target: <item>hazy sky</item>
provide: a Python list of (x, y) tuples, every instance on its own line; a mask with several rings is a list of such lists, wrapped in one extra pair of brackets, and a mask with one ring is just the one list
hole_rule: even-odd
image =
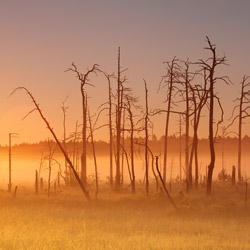
[[(208, 58), (209, 54), (203, 49), (206, 45), (205, 38), (207, 34), (216, 45), (218, 53), (226, 55), (230, 66), (224, 69), (221, 73), (228, 74), (235, 85), (230, 87), (222, 85), (218, 87), (227, 118), (229, 119), (233, 104), (232, 100), (238, 95), (238, 84), (244, 74), (250, 75), (250, 34), (249, 30), (250, 22), (250, 0), (218, 0), (214, 1), (190, 0), (136, 0), (132, 1), (106, 0), (93, 1), (75, 0), (47, 0), (39, 1), (29, 0), (15, 1), (0, 1), (0, 29), (1, 33), (0, 54), (0, 144), (8, 144), (8, 132), (15, 132), (20, 133), (20, 138), (14, 140), (18, 143), (39, 141), (51, 135), (35, 112), (23, 121), (20, 120), (32, 109), (32, 104), (23, 92), (7, 98), (11, 91), (18, 86), (26, 86), (33, 93), (58, 136), (62, 137), (62, 115), (61, 104), (68, 94), (67, 106), (69, 106), (67, 120), (68, 132), (73, 131), (76, 121), (81, 119), (81, 99), (79, 82), (71, 72), (64, 72), (74, 61), (83, 73), (96, 62), (101, 68), (110, 73), (116, 72), (117, 54), (118, 46), (121, 46), (121, 54), (122, 66), (129, 69), (126, 73), (129, 80), (128, 85), (133, 88), (135, 95), (140, 97), (140, 104), (144, 106), (143, 91), (143, 77), (147, 80), (150, 92), (150, 107), (164, 107), (164, 93), (156, 94), (161, 77), (164, 73), (163, 61), (171, 60), (175, 56), (184, 59), (188, 57), (193, 61), (203, 58)], [(90, 109), (94, 114), (98, 106), (107, 99), (107, 82), (101, 77), (92, 77), (95, 88), (88, 87)], [(164, 134), (164, 126), (165, 116), (158, 117), (154, 132), (159, 136)], [(171, 125), (171, 133), (177, 132), (176, 127), (176, 118), (172, 118)], [(204, 116), (201, 135), (206, 136), (206, 120)], [(244, 128), (245, 132), (249, 133), (249, 120)]]

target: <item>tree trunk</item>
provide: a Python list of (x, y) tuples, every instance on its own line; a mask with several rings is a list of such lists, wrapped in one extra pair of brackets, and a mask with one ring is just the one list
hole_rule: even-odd
[(96, 189), (96, 195), (95, 193), (96, 199), (99, 191), (98, 182), (98, 170), (96, 156), (94, 141), (93, 130), (90, 114), (90, 111), (88, 115), (89, 117), (90, 132), (91, 142), (93, 155), (94, 159), (95, 173)]
[(210, 98), (209, 109), (209, 139), (210, 157), (210, 163), (208, 166), (207, 186), (206, 194), (209, 195), (211, 195), (212, 182), (212, 178), (215, 162), (215, 158), (214, 141), (213, 126), (214, 100), (214, 85), (213, 72), (210, 72), (210, 87), (209, 91), (210, 93), (209, 100)]

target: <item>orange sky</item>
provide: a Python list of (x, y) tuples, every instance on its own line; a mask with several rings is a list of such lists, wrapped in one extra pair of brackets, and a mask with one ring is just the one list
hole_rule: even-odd
[[(120, 45), (122, 53), (121, 58), (123, 67), (129, 69), (126, 73), (129, 80), (128, 84), (133, 90), (136, 96), (140, 96), (140, 106), (144, 105), (144, 96), (143, 77), (148, 81), (150, 108), (164, 107), (164, 93), (157, 94), (157, 89), (160, 81), (161, 75), (165, 73), (162, 61), (170, 60), (175, 56), (182, 59), (189, 57), (192, 62), (202, 58), (206, 59), (209, 55), (204, 50), (206, 34), (217, 46), (219, 55), (226, 53), (230, 66), (217, 73), (228, 74), (235, 85), (228, 87), (221, 85), (216, 88), (220, 94), (225, 111), (225, 120), (230, 117), (233, 104), (232, 100), (237, 96), (238, 84), (244, 74), (250, 75), (250, 35), (248, 31), (250, 22), (249, 10), (250, 2), (246, 0), (237, 1), (231, 0), (211, 1), (207, 2), (195, 0), (186, 1), (182, 0), (172, 1), (161, 0), (153, 1), (146, 0), (130, 1), (81, 1), (77, 0), (69, 1), (64, 0), (40, 1), (22, 0), (24, 1), (1, 1), (0, 6), (0, 22), (1, 32), (0, 55), (0, 145), (8, 144), (8, 132), (15, 132), (20, 134), (20, 138), (15, 139), (15, 143), (28, 142), (36, 142), (47, 138), (50, 134), (35, 112), (23, 121), (21, 120), (33, 107), (27, 96), (23, 92), (7, 98), (11, 91), (18, 86), (25, 86), (33, 93), (58, 136), (62, 137), (62, 114), (61, 105), (66, 96), (69, 96), (67, 103), (69, 107), (67, 121), (68, 132), (73, 131), (77, 120), (81, 120), (81, 99), (79, 83), (72, 73), (64, 72), (74, 61), (83, 73), (96, 62), (101, 68), (110, 73), (116, 72), (117, 49)], [(92, 77), (95, 88), (88, 87), (90, 109), (93, 114), (99, 105), (107, 100), (107, 84), (103, 77)], [(164, 127), (165, 115), (155, 118), (155, 133), (158, 137), (164, 134)], [(200, 136), (207, 137), (207, 118), (204, 116)], [(170, 134), (177, 132), (177, 117), (172, 117)], [(105, 129), (97, 133), (97, 138), (107, 139)], [(249, 120), (243, 130), (249, 134)]]

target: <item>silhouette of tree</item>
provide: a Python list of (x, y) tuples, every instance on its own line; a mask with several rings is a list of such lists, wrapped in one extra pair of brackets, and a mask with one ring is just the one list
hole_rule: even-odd
[(167, 89), (167, 98), (165, 102), (167, 103), (167, 108), (166, 112), (167, 112), (165, 129), (164, 146), (164, 153), (163, 172), (163, 179), (164, 183), (166, 182), (166, 178), (167, 160), (168, 139), (169, 125), (170, 118), (170, 114), (172, 110), (173, 102), (173, 100), (172, 100), (174, 92), (176, 88), (176, 84), (179, 83), (180, 68), (178, 64), (178, 60), (174, 57), (171, 62), (164, 62), (165, 66), (166, 64), (166, 68), (167, 74), (162, 77), (158, 91), (162, 87), (166, 87)]
[(121, 182), (120, 156), (121, 141), (122, 123), (122, 115), (123, 107), (124, 89), (123, 84), (126, 80), (126, 77), (123, 77), (122, 79), (121, 74), (126, 70), (121, 70), (120, 55), (120, 46), (118, 49), (118, 66), (117, 85), (117, 97), (116, 116), (116, 181), (115, 186), (116, 184), (116, 189), (119, 189), (120, 187)]
[(79, 177), (72, 163), (64, 149), (62, 145), (58, 139), (54, 131), (45, 117), (42, 112), (38, 104), (31, 93), (27, 88), (23, 87), (18, 87), (14, 89), (14, 91), (10, 94), (12, 95), (18, 91), (20, 91), (22, 90), (26, 92), (31, 99), (32, 101), (35, 106), (35, 108), (28, 113), (24, 118), (26, 117), (33, 112), (37, 110), (40, 116), (45, 123), (50, 132), (55, 140), (57, 144), (67, 161), (78, 183), (86, 198), (90, 201), (91, 199), (87, 190), (85, 186)]
[(86, 184), (87, 186), (87, 177), (86, 173), (87, 169), (86, 160), (86, 155), (87, 135), (87, 104), (86, 91), (85, 89), (86, 85), (92, 86), (93, 88), (93, 85), (89, 83), (89, 75), (93, 73), (95, 73), (95, 74), (100, 71), (97, 64), (94, 64), (91, 69), (87, 70), (88, 71), (84, 74), (80, 73), (77, 67), (74, 63), (72, 63), (72, 67), (65, 71), (71, 71), (75, 73), (77, 77), (80, 82), (80, 87), (82, 98), (82, 115), (83, 113), (82, 119), (83, 123), (82, 128), (82, 147), (81, 168), (81, 179), (85, 186)]
[[(236, 105), (233, 110), (232, 115), (233, 120), (232, 121), (227, 127), (228, 129), (238, 118), (238, 181), (240, 182), (242, 181), (241, 166), (241, 161), (242, 141), (242, 126), (243, 122), (245, 119), (250, 117), (250, 112), (249, 114), (250, 105), (249, 107), (250, 101), (250, 83), (249, 79), (250, 77), (244, 75), (242, 80), (240, 84), (241, 84), (241, 89), (240, 96), (233, 101), (238, 102), (240, 103)], [(234, 116), (234, 112), (238, 109), (238, 114)]]
[[(216, 51), (216, 46), (211, 43), (208, 37), (206, 37), (208, 45), (209, 46), (204, 48), (209, 51), (213, 54), (205, 61), (200, 58), (199, 63), (200, 67), (206, 72), (208, 73), (207, 78), (209, 85), (208, 93), (209, 107), (209, 138), (210, 158), (210, 162), (208, 166), (207, 185), (206, 194), (211, 196), (212, 180), (213, 171), (214, 169), (216, 156), (215, 155), (214, 143), (218, 130), (219, 124), (223, 121), (223, 117), (224, 113), (219, 99), (215, 92), (215, 86), (218, 81), (222, 81), (229, 85), (229, 81), (230, 82), (227, 76), (223, 76), (219, 77), (215, 76), (215, 71), (219, 65), (226, 65), (226, 56), (218, 57)], [(214, 134), (214, 126), (213, 128), (214, 120), (214, 108), (215, 100), (217, 100), (221, 111), (221, 118), (218, 122), (216, 131)]]

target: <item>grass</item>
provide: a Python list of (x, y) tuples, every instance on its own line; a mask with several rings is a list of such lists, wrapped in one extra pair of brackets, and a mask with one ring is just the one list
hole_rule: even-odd
[[(17, 250), (26, 249), (33, 250), (44, 249), (82, 249), (113, 249), (118, 250), (157, 249), (250, 249), (250, 204), (245, 209), (244, 202), (244, 187), (239, 187), (237, 191), (229, 186), (217, 184), (211, 197), (205, 197), (203, 188), (188, 195), (177, 192), (172, 194), (181, 211), (175, 211), (163, 195), (152, 193), (147, 199), (141, 190), (135, 195), (123, 191), (119, 193), (112, 192), (103, 185), (99, 197), (90, 203), (85, 200), (81, 192), (77, 189), (63, 190), (59, 193), (52, 195), (49, 199), (44, 193), (36, 196), (33, 191), (23, 188), (19, 189), (15, 199), (12, 194), (2, 191), (0, 195), (0, 249), (8, 250), (13, 249)], [(176, 186), (172, 189), (180, 190)]]

